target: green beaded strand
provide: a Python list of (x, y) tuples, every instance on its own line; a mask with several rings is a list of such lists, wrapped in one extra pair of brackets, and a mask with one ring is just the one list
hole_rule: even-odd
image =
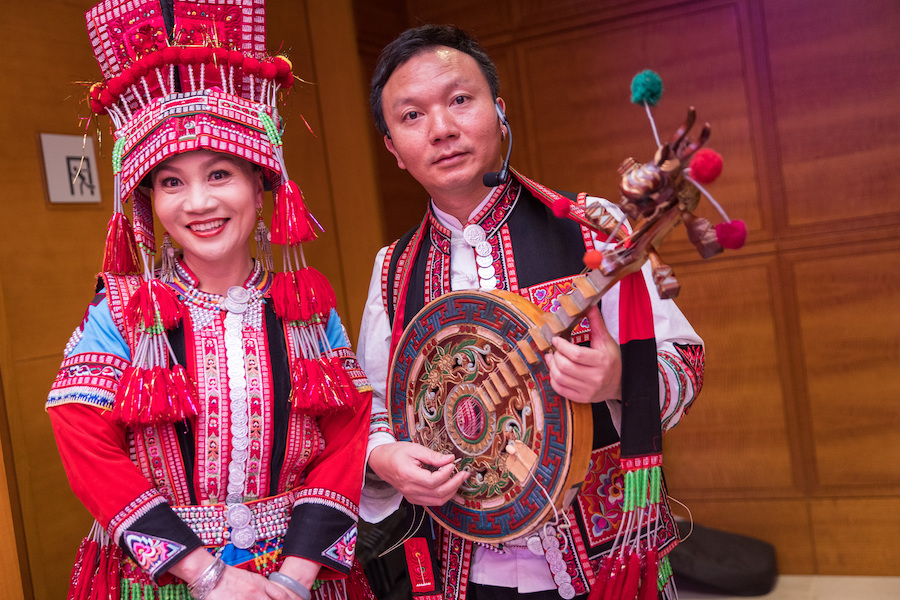
[(264, 109), (260, 108), (258, 111), (258, 115), (273, 146), (282, 146), (282, 139), (275, 124), (269, 115)]
[(661, 492), (662, 468), (658, 466), (652, 468), (650, 474), (650, 499), (651, 503), (657, 504), (661, 502)]
[(661, 593), (673, 575), (668, 556), (664, 556), (659, 562), (658, 577), (658, 589)]
[(636, 496), (635, 500), (638, 507), (643, 508), (647, 507), (648, 493), (648, 483), (649, 469), (639, 469), (636, 473), (636, 479), (637, 479), (635, 492)]
[(112, 155), (114, 174), (118, 174), (122, 170), (122, 166), (125, 143), (126, 141), (124, 136), (116, 140), (113, 148)]

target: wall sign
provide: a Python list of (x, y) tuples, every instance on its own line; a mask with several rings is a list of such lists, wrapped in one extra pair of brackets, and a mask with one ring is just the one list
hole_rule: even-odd
[(101, 196), (94, 147), (93, 138), (89, 136), (40, 133), (45, 178), (49, 201), (53, 203), (101, 203)]

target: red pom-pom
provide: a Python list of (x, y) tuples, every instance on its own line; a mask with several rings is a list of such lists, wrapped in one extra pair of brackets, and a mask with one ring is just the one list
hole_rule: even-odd
[(149, 70), (150, 66), (148, 60), (142, 59), (132, 64), (130, 68), (136, 80), (141, 78), (145, 76)]
[(268, 80), (274, 80), (277, 75), (277, 69), (276, 65), (271, 62), (265, 62), (261, 64), (259, 72), (261, 78)]
[(704, 184), (712, 183), (721, 173), (723, 164), (722, 157), (714, 150), (703, 148), (696, 152), (690, 162), (690, 176), (699, 183)]
[(242, 65), (242, 69), (246, 75), (258, 75), (260, 70), (260, 61), (251, 57), (249, 57), (244, 60)]
[(272, 61), (276, 68), (277, 75), (280, 83), (285, 78), (291, 78), (292, 65), (286, 57), (282, 56), (275, 56)]
[(239, 51), (235, 50), (228, 51), (228, 63), (234, 66), (240, 66), (244, 63), (245, 58), (244, 54)]
[(742, 247), (746, 241), (747, 233), (746, 225), (743, 221), (737, 220), (733, 220), (728, 222), (717, 224), (715, 228), (716, 237), (719, 243), (723, 248), (732, 249), (738, 249)]
[(181, 49), (181, 62), (184, 64), (198, 64), (200, 61), (200, 56), (198, 51), (202, 49), (198, 47), (186, 47)]
[(108, 89), (103, 89), (100, 93), (99, 98), (99, 102), (105, 107), (112, 105), (115, 101), (115, 99), (111, 93)]
[(182, 48), (175, 46), (167, 46), (160, 51), (164, 63), (169, 64), (177, 64), (181, 62)]
[(146, 66), (147, 71), (161, 67), (164, 61), (163, 53), (159, 51), (155, 51), (157, 52), (152, 52), (139, 62)]
[(129, 67), (129, 68), (124, 69), (118, 78), (121, 82), (124, 89), (126, 89), (133, 85), (137, 80), (137, 76), (133, 68)]
[(590, 269), (598, 269), (602, 262), (603, 256), (601, 252), (597, 250), (588, 250), (584, 256), (583, 261), (586, 267)]
[(212, 60), (217, 66), (227, 64), (229, 55), (229, 52), (226, 48), (218, 47), (213, 49), (212, 48), (211, 56)]
[(554, 215), (558, 218), (565, 218), (569, 213), (571, 209), (571, 201), (567, 198), (561, 197), (553, 202), (552, 207), (552, 211)]
[(122, 79), (119, 77), (111, 79), (108, 83), (108, 88), (110, 92), (113, 96), (117, 97), (121, 95), (125, 88)]

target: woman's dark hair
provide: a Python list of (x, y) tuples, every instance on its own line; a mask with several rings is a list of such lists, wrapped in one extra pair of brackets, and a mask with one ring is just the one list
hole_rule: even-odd
[(495, 100), (499, 93), (499, 78), (495, 65), (484, 50), (475, 39), (462, 30), (453, 25), (424, 25), (420, 27), (408, 29), (384, 48), (378, 60), (370, 87), (370, 107), (377, 129), (383, 134), (388, 134), (387, 126), (383, 113), (382, 97), (384, 88), (388, 80), (395, 70), (421, 51), (437, 46), (445, 46), (470, 55), (477, 63), (489, 85), (492, 96)]

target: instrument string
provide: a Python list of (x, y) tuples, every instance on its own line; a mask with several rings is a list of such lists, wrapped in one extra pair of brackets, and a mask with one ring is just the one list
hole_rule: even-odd
[[(401, 536), (400, 540), (385, 550), (378, 554), (379, 559), (383, 557), (397, 548), (404, 544), (407, 540), (412, 538), (414, 534), (418, 531), (424, 521), (425, 511), (422, 509), (417, 522), (414, 518), (410, 521), (410, 525), (405, 533)], [(414, 509), (415, 513), (419, 511)]]

